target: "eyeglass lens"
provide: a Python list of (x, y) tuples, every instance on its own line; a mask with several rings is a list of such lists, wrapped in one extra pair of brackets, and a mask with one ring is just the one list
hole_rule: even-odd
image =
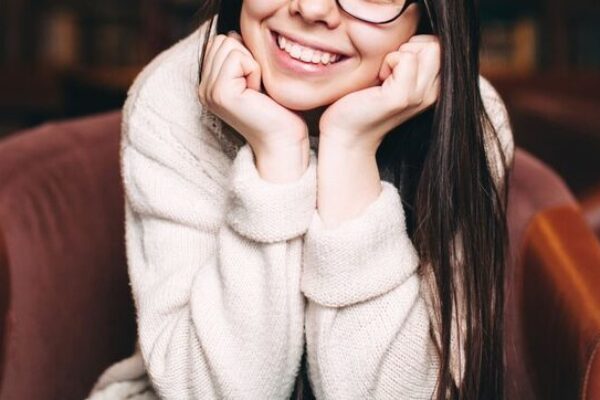
[(375, 23), (381, 23), (388, 22), (398, 17), (404, 9), (406, 0), (338, 0), (339, 5), (348, 13), (359, 19)]

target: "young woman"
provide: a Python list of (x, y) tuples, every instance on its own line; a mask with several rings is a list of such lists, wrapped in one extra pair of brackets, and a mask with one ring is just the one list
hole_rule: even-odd
[[(512, 159), (513, 143), (506, 110), (494, 89), (478, 73), (478, 25), (474, 1), (342, 0), (215, 0), (204, 2), (202, 28), (155, 59), (136, 80), (124, 109), (121, 161), (126, 197), (126, 238), (130, 278), (137, 311), (139, 339), (138, 368), (146, 369), (153, 393), (165, 399), (287, 399), (312, 392), (317, 399), (499, 399), (503, 397), (503, 278), (507, 237), (505, 215), (506, 173)], [(111, 389), (105, 378), (95, 394)]]

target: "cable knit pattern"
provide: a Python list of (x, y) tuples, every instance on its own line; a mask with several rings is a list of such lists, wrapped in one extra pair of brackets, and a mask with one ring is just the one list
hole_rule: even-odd
[[(157, 57), (135, 80), (124, 108), (121, 151), (122, 175), (125, 190), (126, 244), (129, 273), (137, 314), (140, 354), (155, 391), (162, 399), (289, 399), (306, 342), (309, 377), (317, 399), (347, 400), (360, 399), (426, 399), (434, 392), (439, 361), (439, 339), (431, 335), (435, 304), (431, 276), (416, 274), (419, 259), (406, 231), (402, 203), (395, 186), (383, 179), (381, 195), (358, 216), (332, 229), (325, 229), (316, 207), (316, 152), (318, 138), (311, 138), (310, 166), (296, 182), (277, 184), (260, 179), (251, 149), (237, 132), (201, 106), (197, 94), (200, 48), (207, 24)], [(499, 135), (501, 150), (491, 134), (485, 144), (498, 183), (503, 173), (498, 155), (500, 150), (512, 161), (513, 142), (504, 104), (488, 82), (481, 78), (480, 85), (486, 108)], [(457, 383), (464, 375), (458, 359), (463, 351), (453, 335), (452, 373)], [(103, 388), (110, 390), (109, 382), (102, 381)]]

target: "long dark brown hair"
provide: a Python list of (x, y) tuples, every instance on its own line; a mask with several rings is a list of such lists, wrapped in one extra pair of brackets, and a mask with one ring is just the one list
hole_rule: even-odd
[[(435, 106), (394, 129), (383, 140), (376, 154), (379, 169), (389, 171), (400, 194), (406, 214), (407, 230), (421, 258), (421, 266), (430, 265), (435, 279), (438, 302), (436, 312), (441, 344), (440, 365), (435, 399), (504, 399), (503, 305), (504, 301), (504, 270), (508, 243), (505, 207), (508, 194), (508, 173), (503, 174), (503, 183), (497, 187), (489, 165), (498, 161), (491, 160), (485, 146), (485, 135), (490, 133), (500, 147), (499, 140), (484, 107), (479, 86), (479, 18), (475, 0), (454, 1), (437, 0), (429, 3), (429, 15), (433, 24), (425, 23), (422, 17), (417, 33), (435, 33), (439, 38), (441, 49), (441, 81), (440, 96)], [(217, 33), (225, 33), (231, 30), (239, 31), (241, 0), (205, 0), (199, 12), (200, 24), (219, 13)], [(455, 386), (450, 369), (452, 315), (460, 303), (464, 304), (464, 337), (459, 337), (465, 348), (464, 368), (466, 372), (459, 388)], [(458, 266), (454, 254), (462, 254), (462, 260)], [(504, 155), (500, 152), (505, 171), (508, 167)]]

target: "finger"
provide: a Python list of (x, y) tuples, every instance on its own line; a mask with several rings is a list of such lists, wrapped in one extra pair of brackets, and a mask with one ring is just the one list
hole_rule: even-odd
[(235, 40), (239, 44), (238, 48), (239, 48), (250, 56), (252, 56), (251, 52), (250, 52), (243, 41), (242, 37), (238, 32), (234, 31), (230, 31), (227, 36), (230, 38)]
[(396, 107), (406, 107), (416, 102), (421, 102), (420, 94), (416, 92), (416, 86), (418, 75), (418, 69), (419, 65), (417, 56), (413, 53), (400, 51), (397, 63), (392, 72), (392, 78), (389, 84), (391, 87), (388, 92), (392, 97), (392, 104)]
[(213, 62), (214, 56), (219, 49), (222, 43), (225, 39), (225, 35), (218, 35), (210, 39), (206, 51), (207, 53), (205, 57), (203, 69), (201, 76), (202, 80), (206, 80), (210, 73), (213, 66)]
[[(259, 65), (253, 58), (249, 57), (239, 49), (233, 49), (228, 54), (215, 80), (215, 84), (213, 87), (213, 96), (218, 92), (231, 89), (224, 86), (229, 82), (234, 82), (236, 90), (236, 94), (240, 94), (245, 90), (249, 88), (257, 91), (260, 87), (260, 69)], [(220, 96), (214, 96), (218, 98)]]
[(441, 62), (441, 53), (437, 43), (433, 43), (420, 52), (418, 56), (419, 58), (420, 72), (418, 84), (419, 90), (423, 93), (430, 90), (433, 84), (434, 79), (440, 74)]
[(393, 51), (395, 52), (388, 53), (385, 57), (380, 68), (379, 75), (379, 79), (383, 82), (391, 75), (394, 68), (398, 62), (400, 55), (398, 51)]
[(433, 42), (438, 41), (438, 39), (436, 35), (426, 34), (420, 34), (418, 35), (413, 35), (409, 40), (409, 42)]
[(215, 53), (214, 58), (212, 62), (213, 64), (209, 77), (209, 82), (214, 82), (219, 74), (225, 60), (231, 51), (235, 49), (240, 51), (252, 58), (252, 56), (248, 49), (243, 46), (235, 39), (230, 37), (226, 37), (221, 46), (219, 50)]
[(228, 36), (237, 40), (241, 43), (243, 43), (243, 41), (241, 35), (237, 32), (233, 30), (231, 31), (229, 31), (227, 35)]
[(440, 87), (440, 77), (438, 73), (434, 79), (431, 86), (425, 96), (425, 101), (427, 106), (429, 106), (435, 103), (439, 97)]
[(399, 49), (395, 51), (388, 54), (384, 60), (380, 69), (379, 78), (383, 81), (391, 74), (394, 67), (397, 63), (399, 56), (400, 56), (399, 51), (407, 51), (412, 53), (417, 54), (427, 46), (427, 44), (415, 42), (415, 43), (406, 42), (401, 45)]
[(249, 57), (254, 58), (253, 54), (250, 51), (246, 46), (243, 40), (241, 35), (235, 31), (230, 31), (228, 35), (231, 39), (234, 39), (237, 43), (238, 41), (238, 47), (237, 45), (236, 49), (240, 49), (242, 51)]
[(416, 54), (425, 49), (429, 46), (431, 42), (406, 42), (400, 46), (398, 50), (410, 51)]
[(413, 43), (407, 42), (400, 47), (401, 50), (414, 53), (418, 58), (419, 71), (419, 76), (417, 80), (417, 89), (420, 93), (424, 93), (431, 85), (431, 83), (435, 75), (439, 73), (440, 65), (440, 50), (437, 42), (423, 42)]
[(204, 61), (203, 69), (201, 75), (200, 84), (198, 88), (198, 93), (201, 101), (206, 98), (207, 87), (209, 83), (209, 77), (212, 70), (214, 66), (213, 63), (214, 55), (219, 49), (221, 45), (225, 38), (225, 35), (218, 35), (210, 39), (206, 49), (206, 55)]

